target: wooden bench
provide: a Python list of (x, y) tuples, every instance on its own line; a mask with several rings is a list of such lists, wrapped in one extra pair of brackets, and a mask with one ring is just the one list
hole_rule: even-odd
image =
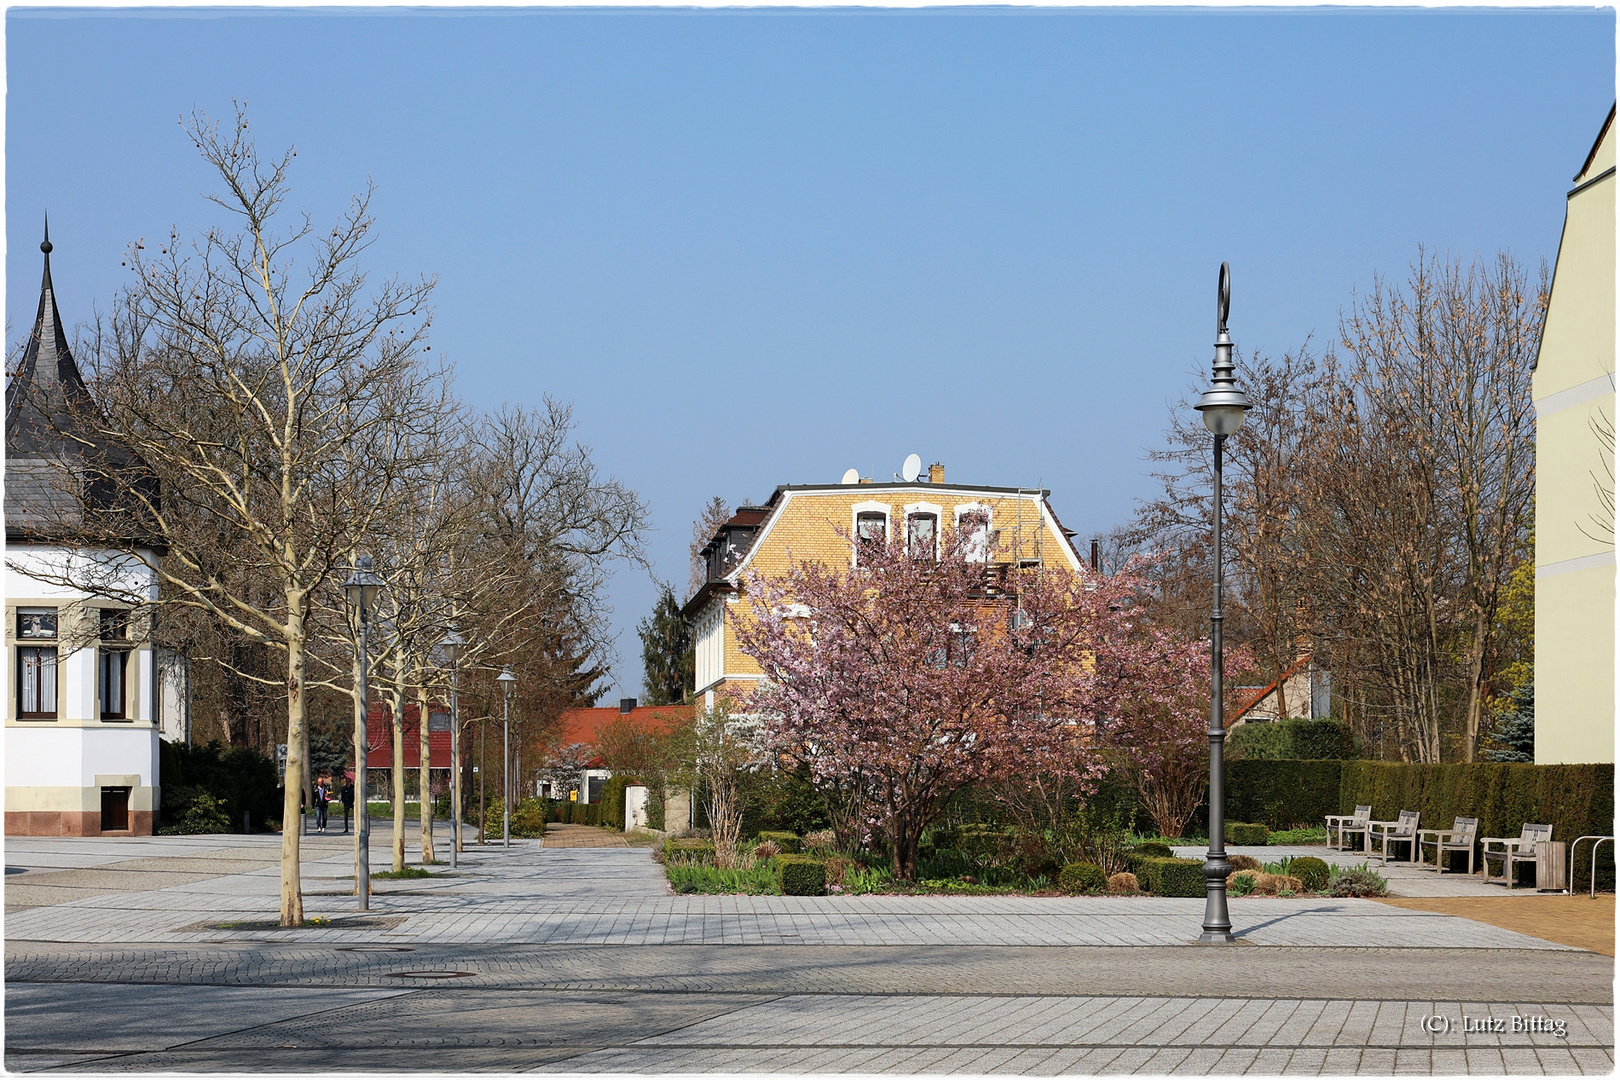
[[(1551, 841), (1553, 829), (1551, 824), (1526, 824), (1522, 826), (1520, 838), (1485, 838), (1480, 841), (1482, 848), (1481, 855), (1482, 871), (1486, 883), (1503, 883), (1510, 889), (1515, 887), (1515, 868), (1518, 863), (1536, 864), (1536, 846), (1538, 842)], [(1500, 876), (1492, 875), (1490, 869), (1492, 859), (1500, 861), (1502, 872)]]
[(1327, 830), (1327, 843), (1329, 847), (1338, 850), (1344, 850), (1346, 846), (1344, 840), (1346, 834), (1361, 834), (1364, 843), (1372, 807), (1368, 805), (1356, 805), (1353, 815), (1330, 815), (1326, 816)]
[(1389, 857), (1389, 847), (1391, 843), (1407, 843), (1410, 847), (1411, 861), (1418, 861), (1419, 854), (1416, 842), (1420, 812), (1403, 810), (1396, 821), (1368, 821), (1366, 852), (1371, 857), (1374, 838), (1380, 841), (1381, 851), (1378, 856), (1382, 864), (1387, 864)]
[[(1450, 853), (1467, 851), (1468, 874), (1473, 874), (1475, 858), (1475, 841), (1478, 825), (1478, 818), (1455, 817), (1452, 829), (1419, 830), (1417, 846), (1419, 866), (1424, 869), (1433, 869), (1440, 873), (1445, 873), (1447, 857)], [(1433, 845), (1436, 851), (1436, 861), (1434, 866), (1429, 866), (1422, 854), (1422, 848)]]

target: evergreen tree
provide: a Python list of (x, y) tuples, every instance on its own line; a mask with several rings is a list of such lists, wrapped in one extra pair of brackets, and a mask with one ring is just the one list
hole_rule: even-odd
[(1498, 748), (1484, 750), (1483, 757), (1490, 761), (1534, 763), (1534, 690), (1532, 679), (1516, 689), (1511, 695), (1512, 707), (1502, 714), (1493, 735)]
[(643, 644), (644, 678), (643, 688), (644, 702), (650, 705), (667, 705), (684, 702), (692, 689), (695, 677), (695, 650), (690, 626), (681, 615), (679, 602), (671, 587), (665, 583), (651, 615), (638, 623), (638, 632)]

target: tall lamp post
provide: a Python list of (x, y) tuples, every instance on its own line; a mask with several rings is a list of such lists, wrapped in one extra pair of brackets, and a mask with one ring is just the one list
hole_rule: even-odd
[(510, 848), (510, 829), (511, 809), (510, 805), (513, 787), (508, 777), (511, 761), (509, 738), (511, 696), (516, 680), (510, 668), (506, 666), (496, 680), (502, 685), (503, 697), (503, 786), (502, 790), (503, 810), (503, 847)]
[(369, 744), (367, 729), (369, 702), (368, 677), (368, 641), (371, 618), (386, 583), (373, 572), (373, 560), (368, 556), (361, 556), (344, 584), (346, 599), (358, 622), (356, 682), (357, 686), (354, 728), (355, 776), (355, 874), (359, 911), (369, 911), (370, 880), (369, 865), (369, 819), (366, 789), (366, 767)]
[(445, 637), (440, 643), (440, 648), (450, 666), (451, 788), (451, 869), (456, 868), (460, 841), (459, 815), (460, 805), (458, 687), (456, 662), (461, 647), (465, 645), (465, 639), (459, 635), (456, 624), (452, 622)]
[(1209, 846), (1204, 871), (1206, 879), (1206, 908), (1199, 942), (1207, 943), (1232, 943), (1234, 939), (1227, 906), (1226, 880), (1230, 867), (1224, 847), (1224, 751), (1223, 664), (1222, 465), (1224, 441), (1240, 429), (1250, 403), (1234, 380), (1233, 345), (1227, 330), (1230, 295), (1230, 271), (1223, 261), (1219, 273), (1217, 332), (1211, 386), (1204, 391), (1195, 407), (1213, 436), (1213, 493), (1214, 523), (1213, 542), (1214, 600), (1211, 618), (1211, 696), (1209, 813)]

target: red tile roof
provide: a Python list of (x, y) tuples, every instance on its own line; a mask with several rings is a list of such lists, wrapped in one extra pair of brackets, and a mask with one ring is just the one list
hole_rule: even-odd
[(565, 710), (560, 714), (556, 742), (561, 746), (580, 744), (594, 745), (599, 731), (623, 717), (632, 723), (649, 731), (662, 733), (690, 714), (691, 706), (681, 705), (664, 706), (639, 706), (628, 713), (622, 713), (618, 707), (590, 707)]

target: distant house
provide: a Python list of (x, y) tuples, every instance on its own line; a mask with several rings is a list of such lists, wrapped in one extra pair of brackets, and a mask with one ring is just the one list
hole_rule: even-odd
[(1059, 522), (1043, 489), (946, 484), (944, 466), (936, 463), (919, 480), (779, 486), (764, 506), (742, 505), (716, 532), (702, 551), (707, 580), (682, 610), (694, 629), (696, 657), (695, 700), (712, 709), (718, 694), (742, 698), (762, 676), (756, 663), (739, 649), (735, 632), (739, 620), (751, 618), (742, 596), (741, 576), (750, 569), (771, 577), (785, 575), (793, 562), (819, 561), (830, 566), (856, 564), (860, 540), (902, 536), (915, 548), (939, 551), (947, 533), (963, 527), (977, 530), (978, 561), (984, 562), (990, 591), (1015, 567), (1055, 566), (1077, 573), (1086, 572), (1069, 532)]
[[(393, 730), (390, 710), (383, 702), (373, 701), (369, 706), (367, 726), (368, 746), (367, 751), (368, 789), (388, 793), (393, 760)], [(451, 740), (449, 712), (429, 708), (429, 755), (430, 785), (433, 793), (448, 790), (451, 768)], [(415, 702), (406, 702), (403, 711), (403, 742), (401, 760), (409, 773), (416, 774), (421, 762), (419, 718), (420, 706)], [(382, 775), (373, 775), (369, 770), (382, 770)]]
[[(10, 835), (151, 835), (159, 805), (159, 679), (143, 606), (157, 600), (157, 580), (150, 567), (161, 547), (134, 535), (125, 539), (139, 557), (122, 550), (76, 548), (71, 534), (85, 506), (96, 498), (96, 485), (87, 468), (92, 454), (99, 467), (140, 467), (131, 451), (100, 439), (87, 421), (97, 410), (71, 351), (54, 294), (47, 237), (38, 313), (20, 365), (6, 386), (5, 504), (7, 561), (5, 627), (10, 687), (5, 721), (6, 833)], [(50, 582), (69, 555), (112, 570), (106, 595), (94, 595)]]
[(1229, 728), (1247, 723), (1265, 723), (1294, 718), (1315, 719), (1329, 717), (1331, 710), (1329, 673), (1316, 665), (1310, 652), (1302, 652), (1291, 666), (1277, 679), (1262, 687), (1234, 687), (1239, 702), (1228, 712), (1224, 725)]
[(649, 733), (663, 733), (691, 711), (689, 705), (643, 706), (634, 697), (626, 697), (615, 707), (582, 707), (563, 711), (550, 739), (552, 767), (543, 771), (540, 794), (556, 799), (568, 799), (572, 791), (581, 802), (594, 803), (599, 801), (602, 787), (613, 774), (603, 764), (597, 748), (598, 738), (602, 731), (612, 725), (626, 723)]
[(1567, 194), (1566, 217), (1532, 390), (1536, 412), (1535, 665), (1535, 761), (1542, 764), (1615, 761), (1615, 545), (1614, 541), (1615, 307), (1615, 110), (1610, 113)]

